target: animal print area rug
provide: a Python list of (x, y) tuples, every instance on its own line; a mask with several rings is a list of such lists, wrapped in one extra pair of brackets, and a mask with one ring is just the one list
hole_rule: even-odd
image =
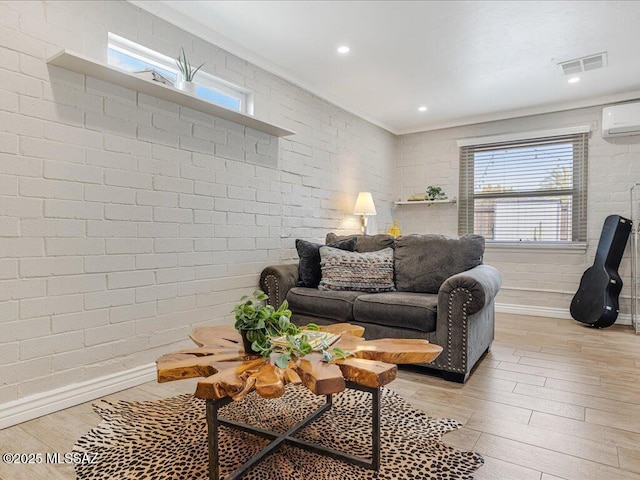
[[(97, 454), (94, 463), (75, 465), (78, 480), (146, 479), (151, 480), (208, 480), (208, 453), (205, 402), (188, 394), (156, 401), (138, 402), (101, 400), (93, 407), (104, 418), (100, 424), (77, 441), (73, 451)], [(442, 443), (441, 438), (444, 433), (460, 428), (460, 424), (454, 420), (431, 418), (411, 406), (397, 394), (384, 388), (381, 397), (381, 468), (378, 476), (372, 471), (286, 445), (265, 458), (244, 476), (244, 480), (355, 480), (366, 479), (393, 480), (460, 480), (473, 479), (472, 475), (484, 462), (480, 454), (459, 451)], [(335, 395), (332, 409), (298, 433), (299, 437), (358, 455), (370, 458), (371, 419), (370, 394), (352, 390)], [(324, 397), (314, 395), (305, 388), (288, 385), (284, 397), (268, 401), (252, 393), (240, 402), (234, 402), (220, 410), (220, 416), (283, 432), (324, 402)], [(220, 430), (220, 472), (223, 479), (267, 444), (268, 440), (222, 426)]]

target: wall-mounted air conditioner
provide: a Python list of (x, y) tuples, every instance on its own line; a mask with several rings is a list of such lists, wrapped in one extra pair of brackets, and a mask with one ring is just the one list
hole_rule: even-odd
[(603, 137), (611, 137), (631, 135), (640, 135), (640, 102), (635, 102), (611, 106), (603, 109), (602, 120), (602, 131)]

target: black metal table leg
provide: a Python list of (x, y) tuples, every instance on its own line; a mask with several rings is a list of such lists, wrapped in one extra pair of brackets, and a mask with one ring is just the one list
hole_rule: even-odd
[(208, 452), (209, 460), (209, 476), (210, 480), (219, 480), (219, 424), (218, 409), (232, 401), (231, 397), (218, 400), (207, 399), (206, 403), (206, 415), (208, 430), (208, 444), (209, 448)]
[(324, 446), (293, 437), (293, 435), (305, 427), (333, 406), (332, 395), (326, 395), (326, 402), (301, 421), (285, 432), (280, 433), (218, 417), (218, 410), (233, 400), (228, 398), (217, 400), (207, 400), (206, 411), (208, 430), (209, 454), (209, 480), (220, 480), (219, 471), (219, 426), (223, 425), (272, 440), (265, 448), (251, 458), (224, 480), (237, 480), (262, 459), (276, 450), (285, 443), (319, 454), (377, 471), (380, 467), (380, 388), (370, 388), (348, 382), (346, 387), (371, 393), (372, 407), (372, 451), (371, 460), (366, 459)]
[(371, 390), (372, 400), (372, 469), (376, 471), (380, 469), (380, 388), (376, 388)]

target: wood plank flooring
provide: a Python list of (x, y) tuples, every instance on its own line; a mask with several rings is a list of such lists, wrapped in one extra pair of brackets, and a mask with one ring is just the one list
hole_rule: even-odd
[[(485, 457), (485, 464), (473, 478), (481, 480), (640, 480), (640, 339), (629, 326), (615, 326), (602, 330), (593, 330), (569, 320), (499, 314), (496, 323), (496, 338), (491, 351), (481, 362), (465, 385), (450, 383), (414, 368), (401, 369), (398, 379), (389, 386), (429, 415), (452, 417), (465, 425), (461, 429), (445, 435), (444, 442), (461, 449), (477, 451)], [(0, 431), (0, 452), (69, 452), (78, 437), (99, 423), (100, 419), (87, 403)], [(73, 467), (63, 465), (0, 465), (0, 480), (75, 479)], [(159, 385), (152, 382), (115, 394), (110, 397), (133, 400), (150, 400), (194, 391), (195, 379)]]

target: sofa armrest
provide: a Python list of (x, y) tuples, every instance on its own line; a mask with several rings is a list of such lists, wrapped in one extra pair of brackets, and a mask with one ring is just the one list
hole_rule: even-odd
[(435, 337), (435, 343), (443, 347), (443, 352), (432, 364), (437, 368), (443, 369), (450, 380), (465, 382), (471, 370), (483, 353), (489, 349), (494, 337), (494, 299), (501, 285), (501, 276), (498, 270), (488, 265), (480, 265), (469, 270), (448, 278), (440, 288), (438, 296), (437, 321)]
[(288, 291), (298, 283), (298, 263), (284, 264), (265, 267), (261, 273), (260, 280), (260, 287), (269, 297), (268, 303), (275, 308), (279, 307), (285, 299)]
[(491, 303), (497, 294), (500, 288), (502, 279), (499, 271), (494, 267), (487, 265), (479, 265), (467, 271), (449, 277), (441, 286), (439, 292), (439, 296), (443, 295), (451, 298), (447, 301), (455, 301), (456, 296), (452, 295), (456, 290), (463, 290), (469, 294), (464, 298), (466, 312), (469, 316), (478, 312)]

